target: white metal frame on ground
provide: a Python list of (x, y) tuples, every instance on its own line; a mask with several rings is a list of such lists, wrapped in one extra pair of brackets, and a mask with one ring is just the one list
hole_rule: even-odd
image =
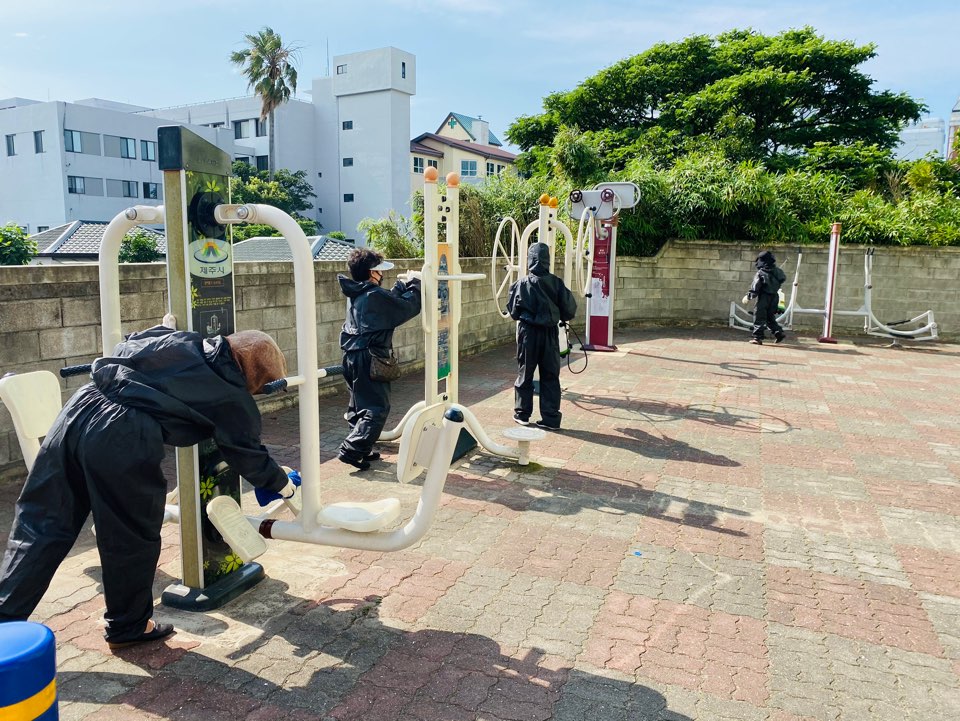
[[(438, 173), (435, 168), (428, 168), (424, 175), (424, 263), (420, 272), (422, 300), (421, 320), (425, 344), (424, 399), (414, 405), (394, 428), (381, 433), (379, 441), (393, 441), (401, 438), (417, 414), (437, 403), (461, 413), (468, 429), (482, 447), (493, 454), (515, 460), (525, 466), (528, 462), (529, 441), (542, 439), (545, 434), (541, 429), (511, 429), (507, 436), (518, 442), (516, 448), (492, 441), (470, 408), (459, 403), (459, 326), (462, 310), (461, 284), (466, 281), (483, 280), (486, 275), (462, 273), (459, 257), (459, 177), (455, 172), (446, 176), (445, 196), (441, 196), (437, 187)], [(444, 342), (450, 367), (446, 377), (440, 379), (439, 356)], [(444, 293), (448, 309), (446, 317), (441, 312), (439, 298)], [(446, 224), (445, 243), (440, 243), (440, 226)], [(441, 266), (446, 258), (446, 270)], [(445, 328), (441, 328), (441, 319), (445, 322)]]
[[(403, 526), (390, 530), (382, 530), (399, 516), (400, 502), (394, 498), (368, 503), (337, 503), (323, 506), (321, 501), (318, 380), (324, 372), (317, 365), (316, 308), (314, 266), (309, 243), (300, 226), (286, 213), (269, 205), (219, 205), (214, 212), (219, 223), (262, 223), (277, 229), (289, 244), (293, 256), (296, 317), (298, 375), (285, 379), (288, 387), (297, 387), (299, 396), (301, 488), (301, 510), (293, 522), (261, 517), (242, 517), (235, 501), (225, 496), (217, 498), (219, 508), (208, 506), (208, 512), (215, 526), (233, 546), (237, 533), (249, 540), (251, 528), (260, 537), (364, 550), (395, 551), (411, 545), (424, 535), (432, 522), (449, 469), (450, 459), (463, 422), (453, 414), (444, 414), (436, 408), (426, 408), (413, 418), (418, 434), (409, 433), (401, 447), (398, 477), (404, 483), (426, 468), (427, 475), (416, 512)], [(239, 519), (245, 521), (240, 528), (230, 525)], [(243, 560), (252, 560), (253, 554), (241, 553)]]
[[(938, 339), (938, 327), (931, 309), (912, 318), (892, 323), (882, 323), (875, 315), (872, 309), (872, 269), (875, 248), (866, 248), (864, 254), (864, 292), (862, 305), (856, 310), (833, 310), (833, 316), (863, 317), (864, 321), (864, 332), (873, 336), (887, 338), (894, 341), (893, 345), (898, 345), (900, 340), (928, 341)], [(803, 250), (798, 248), (796, 266), (789, 301), (783, 313), (778, 316), (777, 321), (786, 329), (793, 329), (795, 315), (804, 314), (825, 318), (827, 313), (826, 309), (805, 308), (798, 303), (799, 279)], [(733, 300), (730, 305), (729, 320), (730, 327), (748, 330), (752, 328), (754, 320), (749, 311)], [(909, 326), (904, 331), (893, 326)]]

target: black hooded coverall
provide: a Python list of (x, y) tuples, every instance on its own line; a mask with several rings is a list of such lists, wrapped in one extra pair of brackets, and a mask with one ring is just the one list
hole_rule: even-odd
[(777, 321), (778, 301), (778, 292), (786, 278), (784, 271), (775, 265), (776, 258), (769, 250), (759, 254), (756, 260), (757, 273), (752, 284), (749, 294), (757, 298), (754, 316), (754, 323), (752, 327), (752, 334), (755, 339), (763, 341), (764, 335), (764, 327), (767, 326), (776, 338), (782, 338), (784, 331)]
[(507, 308), (511, 318), (518, 321), (517, 340), (518, 377), (515, 383), (515, 417), (528, 421), (533, 411), (533, 381), (536, 368), (540, 373), (540, 412), (545, 425), (560, 428), (562, 416), (560, 410), (561, 390), (559, 378), (561, 363), (558, 332), (559, 322), (573, 320), (577, 307), (575, 297), (559, 278), (549, 272), (549, 247), (543, 243), (534, 243), (528, 250), (528, 275), (520, 279), (510, 287)]
[(81, 387), (63, 408), (44, 441), (16, 505), (15, 517), (0, 571), (0, 621), (24, 620), (33, 612), (92, 511), (101, 563), (108, 641), (132, 640), (142, 634), (153, 611), (152, 585), (161, 546), (160, 534), (167, 488), (161, 468), (165, 444), (184, 447), (212, 437), (231, 466), (254, 486), (280, 491), (289, 480), (260, 443), (261, 417), (225, 338), (202, 339), (200, 335), (159, 326), (130, 336), (115, 347), (113, 356), (95, 360), (91, 382)]
[(350, 398), (346, 418), (352, 429), (340, 447), (339, 456), (351, 462), (360, 462), (371, 453), (373, 445), (380, 436), (390, 411), (390, 383), (374, 381), (370, 377), (370, 351), (381, 357), (388, 357), (391, 350), (394, 330), (420, 313), (421, 307), (420, 281), (416, 278), (407, 283), (398, 280), (392, 290), (386, 290), (372, 280), (358, 282), (340, 274), (338, 278), (342, 293), (348, 298), (346, 318), (340, 336), (340, 345), (343, 352), (344, 378), (350, 390)]

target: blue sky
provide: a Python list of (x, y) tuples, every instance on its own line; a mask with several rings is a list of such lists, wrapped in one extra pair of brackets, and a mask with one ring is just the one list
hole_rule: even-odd
[(672, 2), (616, 0), (529, 2), (522, 0), (354, 0), (350, 2), (319, 0), (81, 0), (3, 0), (4, 17), (0, 32), (0, 97), (19, 96), (42, 100), (72, 100), (95, 97), (159, 107), (248, 94), (244, 82), (227, 59), (230, 52), (242, 47), (242, 36), (269, 24), (288, 42), (300, 45), (301, 90), (309, 90), (310, 78), (326, 73), (328, 43), (330, 56), (391, 45), (417, 55), (418, 89), (412, 103), (411, 133), (434, 131), (449, 111), (484, 117), (501, 139), (509, 123), (519, 115), (538, 113), (545, 94), (574, 87), (583, 79), (622, 58), (641, 52), (658, 41), (673, 41), (695, 33), (715, 34), (733, 28), (751, 27), (766, 34), (810, 24), (828, 38), (876, 43), (879, 56), (865, 66), (879, 88), (906, 92), (928, 104), (931, 115), (947, 118), (960, 93), (960, 1), (930, 0), (923, 2), (808, 0), (802, 2), (741, 0), (726, 2), (676, 0)]

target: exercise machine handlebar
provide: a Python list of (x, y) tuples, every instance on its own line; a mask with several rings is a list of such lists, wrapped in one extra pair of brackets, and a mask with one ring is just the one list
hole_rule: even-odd
[[(278, 379), (267, 383), (263, 386), (262, 393), (268, 395), (284, 391), (291, 387), (295, 387), (301, 385), (305, 379), (300, 375)], [(334, 376), (343, 375), (345, 368), (341, 365), (331, 366), (317, 369), (317, 379), (321, 378)]]
[(89, 374), (92, 368), (92, 364), (83, 364), (79, 365), (69, 366), (60, 369), (59, 374), (62, 378), (66, 378), (79, 375)]

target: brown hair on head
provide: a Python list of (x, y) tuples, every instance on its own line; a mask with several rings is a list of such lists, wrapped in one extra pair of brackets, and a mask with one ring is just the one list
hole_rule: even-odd
[(285, 377), (287, 373), (286, 363), (282, 352), (272, 337), (266, 333), (258, 330), (244, 330), (225, 337), (232, 353), (246, 380), (246, 388), (252, 395), (261, 391), (265, 383)]
[(359, 248), (352, 251), (348, 259), (348, 266), (352, 279), (358, 282), (362, 282), (370, 279), (371, 275), (371, 269), (380, 264), (383, 259), (383, 255), (368, 248)]

